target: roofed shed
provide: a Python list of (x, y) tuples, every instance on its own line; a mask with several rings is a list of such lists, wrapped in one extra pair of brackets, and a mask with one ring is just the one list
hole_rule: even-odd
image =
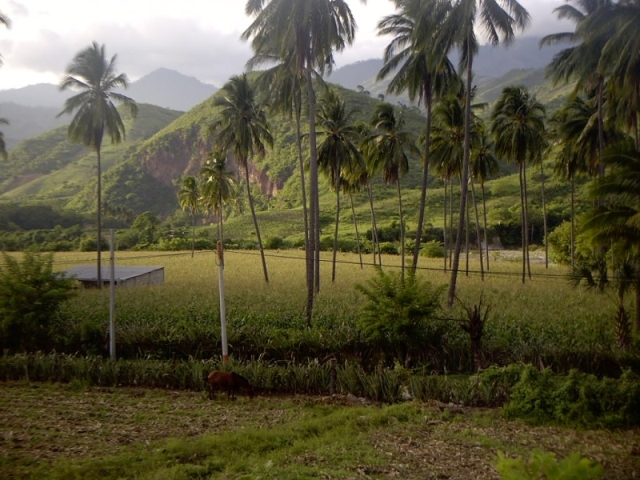
[[(164, 283), (164, 267), (160, 266), (114, 266), (115, 273), (114, 277), (116, 286), (129, 286), (159, 284)], [(97, 265), (74, 267), (65, 271), (67, 277), (74, 278), (80, 282), (83, 288), (98, 288), (97, 271)], [(101, 278), (103, 286), (108, 286), (110, 282), (110, 267), (101, 267)]]

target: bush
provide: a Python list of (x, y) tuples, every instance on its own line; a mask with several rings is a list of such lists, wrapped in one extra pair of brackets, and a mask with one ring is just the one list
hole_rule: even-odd
[[(363, 307), (359, 322), (365, 338), (378, 351), (379, 355), (386, 355), (388, 360), (398, 360), (406, 364), (409, 357), (416, 358), (431, 346), (438, 345), (445, 330), (445, 326), (441, 320), (435, 320), (435, 314), (440, 310), (440, 296), (445, 287), (434, 288), (431, 284), (412, 274), (403, 279), (400, 273), (386, 274), (378, 268), (377, 276), (369, 280), (366, 286), (359, 284), (355, 288), (365, 295), (367, 300)], [(393, 358), (389, 359), (390, 354)]]
[(445, 254), (444, 248), (442, 244), (437, 241), (433, 240), (426, 243), (421, 247), (420, 251), (420, 255), (429, 258), (443, 258)]
[(264, 248), (270, 250), (275, 250), (279, 249), (283, 247), (284, 241), (281, 237), (276, 236), (274, 237), (267, 237), (264, 242)]
[(54, 328), (54, 319), (59, 308), (72, 294), (73, 281), (53, 272), (53, 255), (26, 252), (21, 262), (3, 252), (5, 266), (0, 271), (0, 347), (15, 351), (20, 350), (24, 351), (51, 348)]
[(398, 253), (398, 249), (393, 243), (387, 242), (383, 242), (379, 244), (380, 251), (381, 253), (386, 254), (390, 254), (397, 255)]

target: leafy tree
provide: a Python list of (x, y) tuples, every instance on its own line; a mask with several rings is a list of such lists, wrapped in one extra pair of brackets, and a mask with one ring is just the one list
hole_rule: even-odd
[(192, 176), (184, 176), (180, 182), (180, 188), (178, 192), (179, 203), (183, 210), (189, 210), (191, 218), (192, 230), (192, 249), (191, 256), (194, 257), (195, 243), (195, 233), (196, 215), (200, 206), (200, 189), (196, 178)]
[(72, 296), (73, 281), (53, 271), (53, 253), (45, 254), (25, 252), (21, 260), (3, 253), (4, 265), (0, 270), (0, 346), (11, 351), (48, 350), (54, 347), (54, 339), (56, 315), (61, 305)]
[(265, 281), (268, 283), (269, 279), (262, 240), (255, 212), (254, 200), (251, 194), (249, 168), (249, 158), (255, 155), (264, 155), (266, 151), (265, 145), (273, 146), (273, 138), (269, 130), (269, 126), (264, 108), (256, 99), (254, 91), (245, 73), (231, 78), (222, 88), (222, 95), (215, 98), (214, 105), (220, 107), (222, 119), (216, 122), (212, 127), (212, 131), (217, 135), (216, 142), (219, 149), (223, 152), (232, 151), (237, 164), (244, 169), (249, 203), (261, 257)]
[(157, 238), (157, 229), (161, 222), (159, 218), (152, 212), (146, 211), (141, 214), (136, 218), (131, 226), (132, 230), (139, 232), (139, 242), (143, 242), (147, 246), (156, 242)]
[[(529, 265), (528, 238), (528, 206), (526, 176), (526, 162), (535, 163), (541, 160), (541, 156), (546, 146), (545, 109), (543, 105), (522, 86), (513, 86), (505, 88), (495, 105), (491, 117), (492, 122), (491, 131), (494, 138), (496, 153), (500, 156), (516, 163), (519, 169), (521, 200), (521, 217), (523, 261), (522, 282), (525, 282), (527, 266)], [(531, 276), (529, 267), (529, 277)]]
[(502, 42), (508, 45), (515, 37), (514, 27), (524, 30), (530, 20), (529, 14), (517, 0), (461, 0), (453, 4), (441, 31), (440, 39), (444, 44), (443, 52), (449, 52), (455, 45), (461, 50), (460, 67), (465, 69), (466, 80), (465, 91), (465, 126), (464, 153), (461, 182), (461, 197), (458, 230), (455, 247), (451, 277), (448, 294), (448, 306), (452, 307), (455, 296), (463, 229), (465, 225), (466, 203), (470, 165), (472, 121), (471, 110), (472, 81), (473, 73), (473, 60), (478, 51), (478, 40), (476, 36), (476, 21), (488, 37), (488, 41), (493, 45), (499, 45), (502, 35)]
[(109, 134), (112, 143), (119, 143), (125, 138), (125, 126), (114, 102), (120, 102), (133, 115), (137, 115), (137, 104), (130, 98), (113, 90), (120, 87), (126, 88), (128, 84), (127, 76), (116, 72), (116, 55), (107, 61), (104, 45), (93, 42), (91, 46), (79, 52), (65, 71), (67, 75), (60, 84), (60, 90), (72, 89), (81, 91), (66, 100), (64, 108), (58, 116), (76, 113), (68, 126), (68, 136), (71, 141), (95, 148), (97, 159), (97, 283), (102, 289), (101, 272), (102, 201), (101, 183), (101, 149), (104, 133)]

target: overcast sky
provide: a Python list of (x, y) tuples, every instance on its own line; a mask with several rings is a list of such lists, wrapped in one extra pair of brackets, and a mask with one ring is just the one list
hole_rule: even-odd
[[(107, 56), (118, 55), (117, 66), (119, 73), (125, 73), (133, 81), (161, 67), (172, 69), (219, 87), (231, 76), (244, 70), (244, 65), (251, 55), (250, 46), (238, 38), (251, 22), (244, 14), (245, 0), (183, 0), (179, 2), (164, 0), (27, 0), (0, 0), (0, 11), (11, 19), (11, 29), (0, 28), (0, 53), (3, 57), (3, 65), (0, 69), (0, 90), (39, 83), (59, 83), (67, 66), (76, 53), (95, 41), (106, 46)], [(356, 0), (350, 0), (349, 4), (359, 25), (355, 44), (336, 58), (337, 67), (360, 60), (380, 58), (389, 38), (376, 36), (376, 25), (381, 18), (394, 12), (393, 3), (387, 0), (368, 0), (366, 7)], [(532, 17), (532, 24), (525, 34), (537, 36), (567, 30), (567, 25), (559, 23), (551, 11), (564, 0), (520, 0)]]

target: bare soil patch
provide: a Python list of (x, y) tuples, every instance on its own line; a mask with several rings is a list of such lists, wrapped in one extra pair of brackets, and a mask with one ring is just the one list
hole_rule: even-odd
[[(10, 478), (26, 478), (33, 466), (53, 463), (62, 458), (103, 458), (136, 445), (149, 446), (168, 438), (182, 438), (223, 433), (251, 427), (262, 428), (285, 426), (299, 418), (305, 410), (329, 403), (349, 409), (354, 405), (343, 398), (294, 396), (290, 397), (259, 397), (251, 401), (244, 396), (230, 402), (222, 395), (210, 402), (204, 392), (173, 391), (130, 388), (105, 389), (99, 388), (82, 389), (67, 385), (11, 382), (0, 384), (0, 464)], [(418, 404), (425, 415), (419, 421), (399, 424), (373, 431), (366, 440), (385, 460), (381, 466), (353, 464), (353, 478), (454, 479), (499, 479), (494, 466), (498, 450), (509, 454), (527, 456), (535, 448), (553, 452), (562, 458), (575, 451), (604, 465), (606, 479), (630, 479), (640, 477), (640, 429), (617, 431), (588, 431), (554, 427), (534, 427), (518, 422), (504, 420), (498, 410), (461, 409), (453, 414), (440, 404)], [(322, 467), (323, 460), (310, 451), (303, 455), (292, 456), (291, 461)], [(374, 409), (385, 407), (369, 406)]]

